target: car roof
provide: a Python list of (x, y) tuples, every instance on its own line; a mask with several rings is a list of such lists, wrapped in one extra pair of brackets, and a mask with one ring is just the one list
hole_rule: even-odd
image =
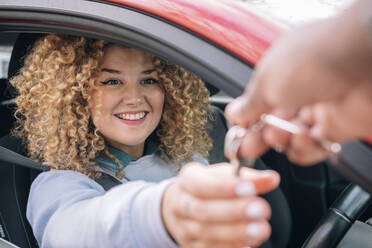
[(194, 73), (202, 76), (204, 80), (218, 87), (231, 96), (239, 96), (251, 76), (253, 67), (259, 60), (270, 45), (285, 31), (286, 27), (261, 14), (238, 1), (228, 0), (126, 0), (78, 1), (74, 0), (54, 1), (3, 0), (0, 4), (0, 10), (3, 14), (0, 18), (0, 30), (8, 31), (35, 32), (65, 32), (71, 34), (77, 34), (124, 44), (140, 49), (178, 64)]
[(256, 64), (268, 47), (289, 28), (262, 14), (257, 10), (240, 1), (224, 0), (155, 0), (151, 1), (145, 0), (106, 0), (103, 2), (108, 2), (133, 8), (169, 21), (195, 33), (217, 44), (250, 64)]

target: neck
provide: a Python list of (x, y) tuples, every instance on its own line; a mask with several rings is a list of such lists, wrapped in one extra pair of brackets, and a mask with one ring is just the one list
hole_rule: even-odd
[(130, 155), (138, 159), (139, 158), (143, 156), (144, 150), (144, 142), (140, 144), (131, 146), (114, 142), (110, 142), (109, 140), (109, 144), (113, 147)]

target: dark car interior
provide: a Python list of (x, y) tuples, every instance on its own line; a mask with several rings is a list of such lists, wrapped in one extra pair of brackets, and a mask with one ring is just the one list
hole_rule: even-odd
[[(259, 169), (270, 168), (279, 172), (282, 178), (280, 189), (270, 193), (265, 196), (273, 208), (273, 216), (271, 220), (273, 231), (270, 241), (261, 247), (300, 247), (313, 230), (323, 215), (327, 213), (328, 209), (335, 200), (350, 182), (325, 161), (317, 166), (304, 168), (294, 165), (281, 153), (271, 150), (262, 157), (255, 166)], [(38, 247), (30, 226), (26, 218), (26, 209), (28, 194), (31, 183), (41, 171), (8, 163), (0, 160), (0, 238), (7, 240), (20, 247)], [(0, 145), (26, 157), (27, 151), (21, 141), (11, 136), (10, 131), (14, 122), (13, 114), (15, 106), (12, 100), (16, 93), (9, 83), (9, 79), (13, 77), (23, 65), (23, 59), (30, 47), (41, 34), (27, 33), (23, 34), (13, 33), (2, 33), (0, 41), (3, 45), (9, 45), (13, 47), (8, 70), (8, 78), (0, 78), (0, 138)], [(210, 156), (210, 163), (227, 161), (223, 154), (224, 135), (227, 131), (227, 127), (223, 112), (227, 102), (225, 101), (212, 100), (213, 117), (209, 120), (211, 125), (210, 134), (214, 146)], [(363, 203), (364, 215), (359, 219), (363, 222), (372, 216), (372, 208), (365, 209), (365, 204)], [(208, 88), (213, 96), (211, 99), (217, 99), (218, 88), (207, 83)], [(365, 232), (366, 229), (361, 228), (358, 232)], [(369, 202), (369, 196), (364, 200)]]

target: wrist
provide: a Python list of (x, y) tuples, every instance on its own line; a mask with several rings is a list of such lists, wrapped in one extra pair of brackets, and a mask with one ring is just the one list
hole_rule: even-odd
[[(361, 24), (361, 27), (364, 29), (367, 36), (368, 41), (366, 41), (370, 44), (372, 44), (372, 1), (368, 0), (361, 0), (360, 3), (361, 7), (360, 8), (360, 16), (359, 20)], [(369, 46), (372, 47), (372, 45)]]
[(370, 82), (372, 77), (372, 73), (370, 69), (372, 66), (372, 1), (368, 0), (358, 0), (348, 9), (342, 14), (334, 18), (333, 25), (331, 28), (330, 39), (333, 43), (330, 51), (334, 52), (337, 65), (337, 73), (343, 72), (344, 76), (350, 79), (350, 82), (354, 83), (359, 82)]
[(176, 185), (174, 181), (167, 186), (167, 187), (164, 192), (161, 205), (161, 214), (164, 227), (167, 233), (172, 240), (173, 242), (178, 243), (175, 239), (174, 237), (174, 233), (171, 231), (172, 229), (173, 224), (175, 221), (173, 217), (172, 210), (171, 210), (174, 203), (173, 204), (173, 199), (172, 195), (174, 196), (173, 192), (175, 191), (177, 186)]
[(162, 216), (162, 205), (164, 194), (172, 180), (165, 180), (156, 184), (147, 183), (149, 184), (140, 190), (132, 201), (129, 216), (125, 216), (129, 219), (129, 224), (133, 233), (133, 238), (137, 243), (139, 247), (178, 247), (170, 238), (165, 227)]

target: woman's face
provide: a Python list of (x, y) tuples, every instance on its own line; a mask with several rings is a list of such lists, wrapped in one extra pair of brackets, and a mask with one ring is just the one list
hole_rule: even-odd
[(103, 95), (99, 96), (98, 90), (93, 91), (91, 95), (92, 99), (92, 117), (94, 123), (110, 145), (137, 157), (142, 156), (144, 143), (146, 139), (154, 130), (157, 127), (162, 115), (164, 100), (164, 92), (158, 80), (158, 76), (153, 64), (151, 56), (143, 52), (138, 50), (117, 45), (110, 45), (105, 50), (104, 55), (100, 64), (100, 71), (96, 81)]

